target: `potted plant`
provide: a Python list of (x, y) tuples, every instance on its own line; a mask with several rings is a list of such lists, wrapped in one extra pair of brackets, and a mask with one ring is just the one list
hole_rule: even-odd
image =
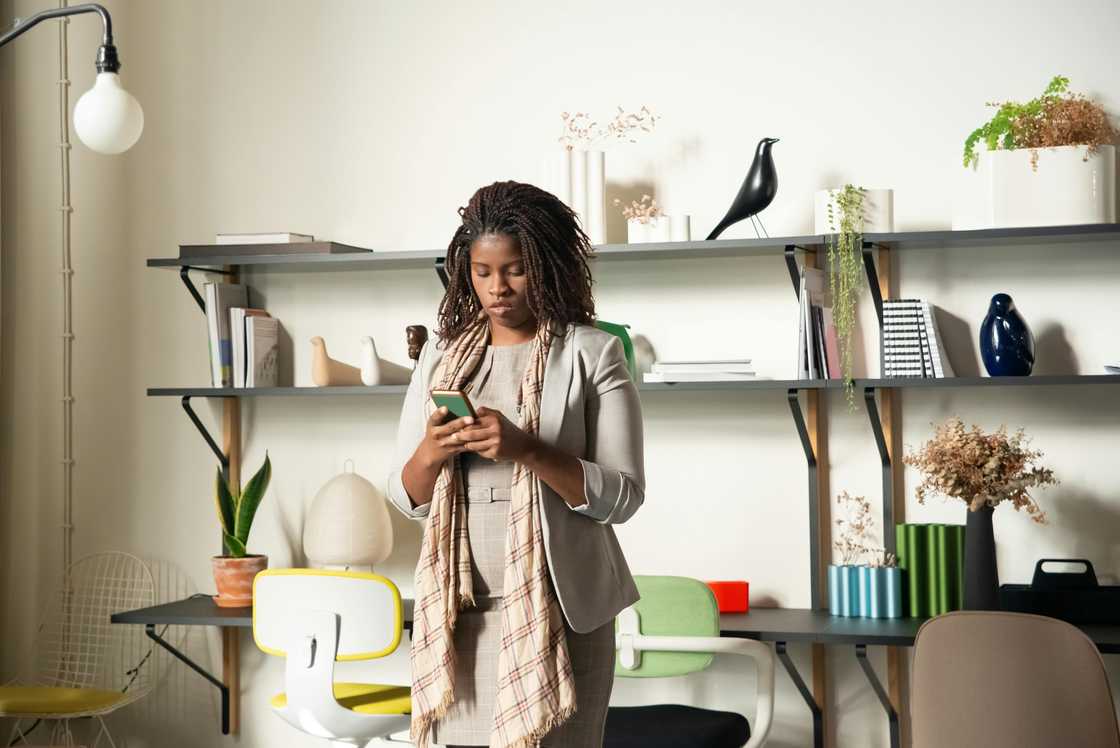
[(993, 433), (985, 433), (976, 426), (966, 429), (959, 417), (953, 417), (936, 428), (934, 437), (917, 452), (904, 455), (904, 463), (918, 469), (925, 476), (915, 492), (918, 502), (923, 503), (929, 494), (938, 494), (962, 500), (968, 508), (965, 535), (965, 578), (964, 609), (998, 609), (998, 580), (992, 519), (995, 507), (1002, 503), (1010, 503), (1017, 510), (1024, 510), (1036, 522), (1045, 524), (1045, 516), (1027, 489), (1058, 483), (1052, 471), (1035, 464), (1043, 453), (1029, 448), (1022, 428), (1010, 437), (1004, 425)]
[(670, 219), (662, 210), (656, 199), (647, 194), (643, 194), (640, 201), (635, 199), (628, 205), (623, 206), (621, 200), (616, 198), (612, 201), (616, 207), (622, 206), (622, 214), (627, 220), (627, 239), (629, 243), (660, 241), (671, 241)]
[[(1024, 103), (1012, 101), (989, 103), (997, 111), (989, 121), (971, 132), (964, 142), (963, 165), (984, 171), (984, 182), (991, 185), (988, 193), (981, 196), (987, 203), (980, 211), (982, 219), (992, 227), (1110, 223), (1115, 221), (1115, 144), (1117, 134), (1107, 113), (1099, 103), (1079, 94), (1069, 92), (1069, 78), (1056, 75), (1040, 96)], [(977, 151), (982, 142), (987, 148), (986, 152)]]
[(871, 543), (869, 535), (871, 531), (871, 506), (864, 496), (852, 496), (846, 490), (837, 497), (839, 503), (847, 515), (836, 520), (840, 538), (832, 545), (840, 557), (840, 565), (830, 565), (828, 570), (830, 611), (832, 615), (853, 617), (894, 618), (901, 616), (901, 573), (894, 555)]
[(852, 334), (857, 322), (856, 313), (857, 302), (863, 279), (862, 257), (862, 237), (865, 219), (865, 189), (847, 184), (839, 190), (829, 191), (826, 211), (829, 230), (827, 234), (829, 293), (831, 299), (833, 324), (835, 328), (843, 382), (850, 411), (855, 411)]
[(244, 607), (252, 604), (252, 587), (254, 576), (267, 567), (267, 556), (247, 553), (246, 546), (253, 520), (269, 484), (271, 473), (271, 464), (266, 450), (264, 463), (241, 492), (231, 488), (219, 468), (217, 472), (216, 487), (216, 506), (221, 526), (226, 554), (212, 557), (213, 573), (217, 589), (216, 604), (223, 607)]

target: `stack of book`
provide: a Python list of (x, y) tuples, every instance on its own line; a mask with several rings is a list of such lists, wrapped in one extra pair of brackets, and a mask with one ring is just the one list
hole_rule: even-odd
[(796, 379), (819, 379), (840, 378), (840, 365), (838, 340), (833, 321), (833, 309), (827, 293), (827, 283), (824, 271), (814, 268), (802, 268), (799, 287), (800, 310), (799, 321), (798, 368)]
[(665, 361), (658, 361), (652, 364), (651, 371), (643, 373), (644, 382), (687, 382), (710, 381), (733, 381), (754, 379), (758, 378), (752, 367), (750, 359), (731, 359), (727, 360)]
[(248, 287), (242, 284), (205, 283), (205, 296), (212, 383), (213, 387), (275, 387), (278, 381), (279, 321), (262, 309), (250, 307), (248, 301)]
[(881, 369), (883, 378), (941, 378), (954, 376), (937, 327), (935, 308), (929, 302), (919, 299), (883, 300), (883, 322), (881, 330)]

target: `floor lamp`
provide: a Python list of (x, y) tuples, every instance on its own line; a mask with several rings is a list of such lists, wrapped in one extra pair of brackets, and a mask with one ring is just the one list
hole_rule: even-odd
[(121, 86), (118, 74), (121, 65), (113, 41), (111, 17), (103, 6), (94, 3), (70, 6), (63, 0), (60, 7), (43, 11), (18, 21), (16, 26), (0, 36), (0, 48), (45, 20), (64, 19), (59, 26), (59, 54), (61, 183), (63, 314), (63, 390), (62, 397), (64, 428), (63, 441), (63, 570), (71, 566), (73, 443), (72, 407), (73, 399), (71, 385), (73, 332), (71, 307), (73, 270), (70, 263), (71, 233), (70, 173), (69, 98), (67, 16), (97, 12), (103, 23), (103, 37), (95, 62), (97, 74), (94, 86), (80, 97), (74, 109), (74, 128), (81, 141), (92, 150), (107, 154), (118, 154), (130, 148), (139, 138), (143, 128), (143, 112), (137, 100)]

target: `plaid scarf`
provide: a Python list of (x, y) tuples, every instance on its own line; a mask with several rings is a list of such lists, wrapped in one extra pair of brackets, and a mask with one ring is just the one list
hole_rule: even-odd
[[(535, 476), (519, 462), (514, 465), (507, 535), (497, 685), (490, 748), (530, 748), (576, 711), (575, 688), (562, 613), (549, 576), (542, 530), (541, 496)], [(455, 697), (453, 632), (459, 609), (474, 605), (466, 501), (459, 455), (443, 463), (435, 484), (415, 579), (415, 604), (411, 653), (412, 685), (412, 738), (420, 748), (428, 747), (433, 723), (443, 717)], [(490, 327), (484, 311), (474, 324), (452, 343), (432, 376), (439, 389), (461, 389), (474, 373), (490, 339)], [(539, 432), (540, 400), (551, 337), (548, 324), (540, 323), (520, 387), (522, 407), (520, 427), (532, 436)], [(427, 413), (435, 411), (429, 397)]]

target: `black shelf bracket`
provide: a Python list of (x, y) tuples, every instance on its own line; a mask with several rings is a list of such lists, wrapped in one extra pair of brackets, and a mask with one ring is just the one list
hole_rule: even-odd
[(873, 251), (878, 246), (871, 242), (864, 241), (862, 244), (862, 253), (865, 270), (869, 288), (875, 308), (880, 327), (882, 327), (883, 321), (883, 301)]
[(886, 692), (867, 658), (867, 644), (856, 644), (855, 651), (857, 660), (888, 716), (890, 736), (890, 744), (892, 748), (900, 748), (900, 731), (898, 714), (891, 702)]
[(797, 245), (786, 245), (784, 252), (785, 261), (787, 266), (793, 287), (795, 296), (800, 301), (800, 272), (795, 253), (798, 248)]
[(435, 259), (435, 269), (438, 277), (445, 290), (448, 288), (449, 282), (449, 277), (445, 268), (445, 257), (439, 257)]
[(803, 448), (807, 464), (809, 507), (809, 524), (811, 584), (811, 599), (815, 603), (820, 600), (821, 582), (819, 572), (819, 546), (818, 542), (820, 527), (818, 500), (819, 492), (819, 470), (818, 463), (802, 410), (799, 397), (799, 389), (792, 388), (787, 391), (787, 398), (796, 429)]
[(221, 696), (221, 730), (223, 735), (228, 735), (230, 731), (230, 691), (228, 686), (197, 664), (155, 632), (155, 624), (145, 624), (146, 635), (156, 643), (219, 689)]
[(226, 275), (233, 275), (231, 271), (185, 265), (180, 267), (180, 277), (185, 286), (204, 314), (206, 310), (205, 300), (199, 292), (189, 276), (189, 271), (195, 270)]
[(823, 748), (824, 744), (822, 709), (800, 675), (795, 665), (787, 652), (787, 643), (779, 640), (775, 645), (776, 655), (786, 669), (787, 673), (809, 708), (811, 712), (813, 721), (813, 744), (815, 748)]
[(181, 401), (183, 408), (219, 461), (222, 466), (223, 473), (228, 479), (229, 471), (229, 458), (222, 451), (190, 405), (191, 396), (187, 395), (182, 397)]
[(876, 399), (876, 387), (864, 387), (864, 394), (867, 413), (878, 451), (881, 463), (883, 533), (884, 548), (889, 553), (896, 554), (896, 530), (894, 520), (893, 481), (892, 460), (884, 433)]

